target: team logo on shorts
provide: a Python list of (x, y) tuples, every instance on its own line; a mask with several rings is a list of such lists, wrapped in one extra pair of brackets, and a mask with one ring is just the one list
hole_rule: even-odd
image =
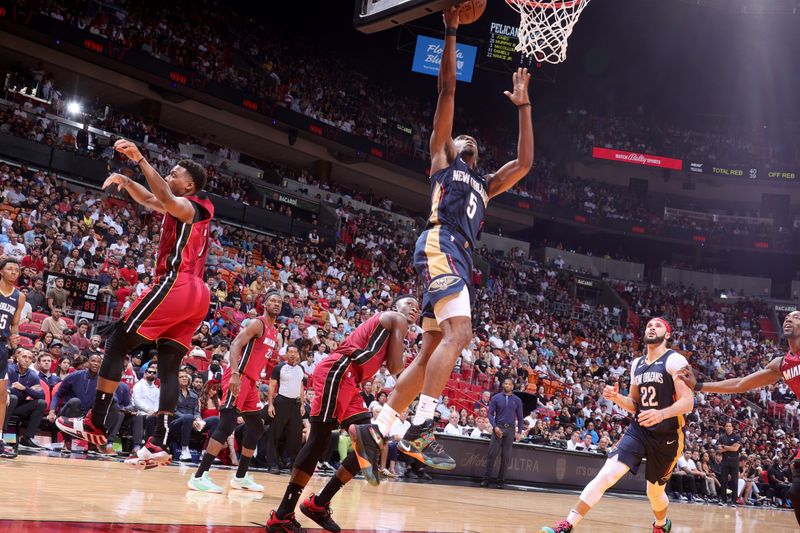
[(461, 278), (457, 276), (448, 276), (450, 275), (440, 277), (434, 280), (429, 284), (428, 291), (431, 292), (439, 292), (444, 291), (457, 285), (462, 282)]

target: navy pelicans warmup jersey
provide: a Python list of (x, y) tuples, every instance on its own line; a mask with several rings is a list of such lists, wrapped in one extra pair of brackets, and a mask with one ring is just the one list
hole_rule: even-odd
[[(661, 357), (648, 365), (646, 355), (635, 359), (632, 364), (632, 387), (637, 387), (640, 395), (640, 401), (637, 407), (637, 417), (639, 411), (653, 409), (663, 409), (675, 403), (676, 395), (674, 377), (680, 369), (688, 365), (687, 361), (684, 356), (673, 350), (667, 350)], [(659, 432), (670, 432), (678, 430), (684, 426), (684, 416), (680, 416), (666, 419), (654, 427), (641, 428), (646, 431)]]
[(428, 221), (429, 225), (440, 225), (457, 231), (465, 237), (473, 248), (484, 223), (485, 212), (489, 199), (487, 192), (487, 179), (472, 170), (458, 155), (449, 166), (435, 173), (430, 177), (432, 189), (431, 212)]
[(8, 338), (11, 334), (11, 326), (18, 306), (20, 294), (19, 290), (15, 288), (10, 295), (6, 296), (0, 290), (0, 337)]

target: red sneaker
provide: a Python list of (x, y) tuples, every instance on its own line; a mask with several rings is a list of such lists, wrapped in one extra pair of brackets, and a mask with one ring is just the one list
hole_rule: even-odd
[(300, 509), (303, 514), (312, 520), (325, 530), (334, 533), (339, 533), (341, 530), (340, 526), (332, 519), (332, 512), (330, 508), (330, 503), (323, 505), (316, 504), (316, 495), (313, 495), (300, 504)]
[(275, 511), (273, 510), (270, 514), (269, 518), (265, 527), (266, 533), (305, 533), (305, 531), (299, 523), (295, 519), (294, 513), (288, 514), (284, 520), (278, 519)]
[(104, 430), (96, 427), (92, 422), (91, 417), (91, 410), (82, 418), (74, 418), (58, 417), (55, 422), (58, 429), (64, 433), (74, 438), (86, 441), (97, 446), (102, 446), (107, 444), (107, 438)]
[(125, 463), (139, 469), (149, 469), (168, 464), (171, 462), (172, 458), (170, 454), (162, 448), (152, 442), (152, 437), (150, 437), (142, 448), (125, 460)]

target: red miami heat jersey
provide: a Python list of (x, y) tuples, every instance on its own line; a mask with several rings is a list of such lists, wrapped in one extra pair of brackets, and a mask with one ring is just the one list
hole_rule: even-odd
[(209, 231), (210, 224), (214, 214), (214, 207), (210, 200), (193, 196), (186, 196), (185, 198), (193, 203), (196, 211), (195, 222), (191, 224), (185, 224), (167, 213), (164, 214), (156, 262), (156, 276), (160, 278), (168, 274), (177, 273), (185, 273), (202, 279), (208, 250)]
[(339, 346), (336, 352), (349, 359), (351, 363), (350, 368), (359, 382), (364, 377), (371, 377), (376, 374), (385, 360), (390, 332), (381, 325), (380, 320), (382, 313), (378, 313), (357, 327)]
[(239, 362), (238, 369), (241, 374), (255, 381), (260, 381), (261, 373), (270, 357), (275, 353), (277, 345), (278, 330), (273, 326), (269, 325), (262, 315), (257, 318), (262, 322), (264, 330), (262, 335), (251, 339), (242, 351), (241, 358)]
[(785, 382), (798, 398), (800, 398), (800, 355), (795, 355), (790, 350), (783, 358), (781, 362), (780, 369)]

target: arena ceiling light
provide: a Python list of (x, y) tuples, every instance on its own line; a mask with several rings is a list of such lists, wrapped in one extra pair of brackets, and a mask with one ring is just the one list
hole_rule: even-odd
[(67, 110), (70, 115), (77, 115), (81, 113), (82, 113), (82, 107), (80, 103), (76, 101), (72, 101), (67, 104)]

